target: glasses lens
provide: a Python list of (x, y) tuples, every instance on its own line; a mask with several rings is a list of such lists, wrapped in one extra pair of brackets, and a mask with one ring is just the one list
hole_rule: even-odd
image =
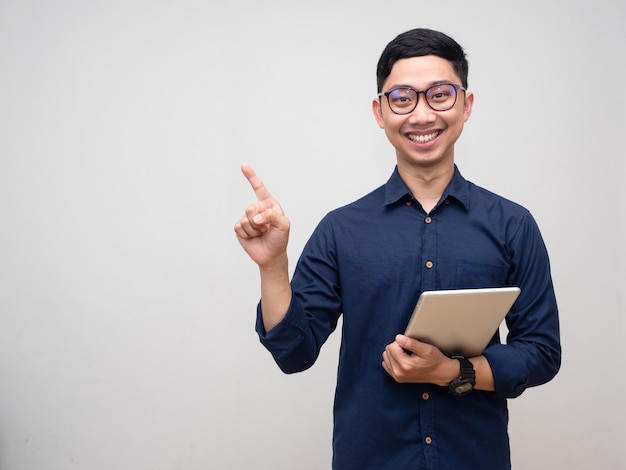
[(387, 94), (389, 105), (393, 112), (400, 114), (407, 114), (413, 111), (416, 105), (418, 97), (416, 91), (409, 88), (398, 88), (392, 90)]
[(425, 93), (427, 102), (434, 110), (441, 111), (447, 110), (453, 107), (456, 101), (457, 91), (453, 85), (447, 84), (443, 84), (441, 85), (437, 85), (430, 88)]

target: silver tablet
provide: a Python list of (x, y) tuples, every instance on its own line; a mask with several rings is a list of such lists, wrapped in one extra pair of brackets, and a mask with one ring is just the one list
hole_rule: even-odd
[(520, 293), (520, 287), (502, 287), (500, 288), (466, 289), (450, 290), (425, 291), (420, 296), (406, 330), (405, 335), (436, 346), (447, 355), (459, 354), (468, 357), (481, 355)]

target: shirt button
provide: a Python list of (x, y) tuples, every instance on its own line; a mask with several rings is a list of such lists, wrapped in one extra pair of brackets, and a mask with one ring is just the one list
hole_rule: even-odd
[(425, 265), (428, 269), (431, 269), (433, 266), (434, 265), (432, 261), (427, 261)]
[(406, 205), (409, 206), (413, 205), (412, 204), (412, 201), (406, 201)]
[(422, 397), (424, 401), (425, 400), (428, 400), (429, 398), (429, 394), (427, 393), (423, 393)]
[(425, 439), (425, 443), (429, 445), (432, 443), (432, 438), (430, 437), (426, 437)]
[(428, 224), (430, 224), (432, 221), (431, 216), (430, 218), (429, 216), (425, 218), (425, 222)]

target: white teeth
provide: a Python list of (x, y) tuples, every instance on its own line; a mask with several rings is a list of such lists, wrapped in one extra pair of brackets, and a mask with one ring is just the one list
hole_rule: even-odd
[(439, 135), (439, 131), (437, 131), (430, 134), (424, 135), (415, 135), (411, 134), (409, 135), (409, 139), (415, 142), (420, 143), (425, 143), (430, 141), (434, 139)]

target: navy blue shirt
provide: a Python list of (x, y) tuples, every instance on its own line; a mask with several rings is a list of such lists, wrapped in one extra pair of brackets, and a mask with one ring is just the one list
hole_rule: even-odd
[[(256, 328), (261, 340), (285, 374), (301, 371), (313, 365), (324, 342), (336, 327), (339, 317), (344, 315), (334, 410), (333, 468), (337, 470), (426, 469), (510, 469), (507, 399), (519, 396), (526, 388), (547, 382), (559, 371), (561, 351), (557, 308), (546, 249), (536, 223), (527, 209), (466, 181), (455, 166), (455, 174), (436, 207), (427, 215), (395, 170), (387, 183), (355, 202), (331, 212), (321, 221), (303, 250), (292, 279), (293, 299), (284, 320), (268, 332), (264, 332), (259, 303)], [(509, 330), (506, 344), (501, 344), (498, 332), (484, 352), (494, 375), (496, 392), (474, 391), (460, 398), (449, 395), (447, 388), (429, 384), (399, 384), (381, 366), (384, 347), (404, 331), (420, 293), (426, 290), (521, 286), (521, 293), (505, 320)]]

